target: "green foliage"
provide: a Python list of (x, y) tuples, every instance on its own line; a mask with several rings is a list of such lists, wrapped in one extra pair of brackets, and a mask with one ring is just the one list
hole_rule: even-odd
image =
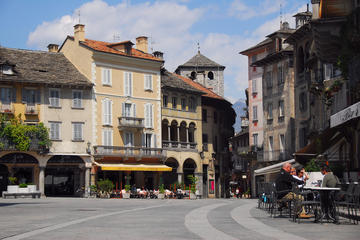
[(164, 194), (165, 193), (165, 189), (164, 184), (161, 184), (159, 187), (159, 193)]
[(127, 184), (123, 187), (125, 187), (125, 191), (128, 192), (130, 192), (131, 186), (132, 185)]
[(95, 185), (91, 185), (90, 187), (90, 191), (95, 192), (97, 191), (97, 186)]
[(25, 183), (21, 183), (20, 185), (19, 183), (19, 188), (27, 188), (28, 185)]
[(191, 192), (195, 193), (196, 191), (196, 183), (198, 180), (198, 178), (192, 175), (188, 175), (187, 178), (190, 180), (191, 184)]
[(184, 183), (178, 182), (179, 181), (175, 182), (172, 184), (172, 186), (176, 186), (176, 189), (182, 189), (184, 187)]
[(51, 146), (51, 142), (49, 138), (48, 130), (42, 122), (37, 125), (24, 125), (21, 120), (21, 114), (20, 116), (9, 119), (1, 113), (0, 120), (0, 138), (8, 144), (8, 146), (6, 146), (3, 141), (0, 145), (0, 150), (14, 146), (16, 150), (23, 151), (27, 151), (30, 149), (31, 143), (37, 143), (38, 147), (37, 149), (47, 149)]
[(8, 177), (9, 183), (11, 185), (16, 185), (17, 179), (16, 177)]
[(113, 182), (108, 179), (104, 179), (106, 180), (99, 180), (97, 183), (97, 187), (100, 191), (105, 193), (109, 193), (114, 189), (114, 185)]
[(306, 172), (316, 172), (320, 171), (320, 168), (318, 164), (317, 163), (315, 158), (311, 159), (306, 165), (305, 168)]

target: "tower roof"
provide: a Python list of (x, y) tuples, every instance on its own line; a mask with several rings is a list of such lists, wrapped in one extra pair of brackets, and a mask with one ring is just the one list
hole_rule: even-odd
[(179, 66), (178, 67), (178, 68), (185, 67), (214, 67), (225, 68), (225, 66), (223, 66), (211, 60), (202, 54), (201, 54), (199, 50), (198, 53), (185, 63)]

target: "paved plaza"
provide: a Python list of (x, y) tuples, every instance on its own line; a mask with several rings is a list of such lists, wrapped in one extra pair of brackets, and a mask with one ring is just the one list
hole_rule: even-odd
[(304, 220), (300, 224), (291, 222), (288, 218), (271, 218), (267, 212), (256, 208), (257, 200), (239, 199), (170, 200), (146, 199), (87, 199), (65, 198), (47, 198), (45, 199), (0, 199), (0, 239), (14, 240), (19, 239), (114, 239), (219, 239), (223, 240), (238, 239), (290, 239), (294, 240), (307, 239), (359, 239), (360, 231), (360, 226), (347, 223), (342, 219), (341, 224), (337, 225), (329, 223), (316, 224), (309, 220)]

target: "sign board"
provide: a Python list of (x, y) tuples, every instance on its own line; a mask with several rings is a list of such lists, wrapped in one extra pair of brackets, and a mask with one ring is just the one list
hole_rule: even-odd
[(358, 102), (343, 110), (335, 114), (330, 117), (330, 127), (332, 128), (342, 124), (348, 121), (349, 120), (359, 117), (360, 117), (360, 102)]

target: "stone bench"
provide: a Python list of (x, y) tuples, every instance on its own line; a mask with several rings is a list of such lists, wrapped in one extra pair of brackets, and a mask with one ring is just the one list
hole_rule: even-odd
[(33, 198), (40, 198), (41, 194), (41, 192), (39, 191), (32, 192), (20, 193), (8, 193), (7, 191), (3, 191), (2, 194), (2, 198), (4, 198), (4, 199), (10, 196), (13, 196), (14, 198), (21, 197), (27, 197), (31, 196)]

